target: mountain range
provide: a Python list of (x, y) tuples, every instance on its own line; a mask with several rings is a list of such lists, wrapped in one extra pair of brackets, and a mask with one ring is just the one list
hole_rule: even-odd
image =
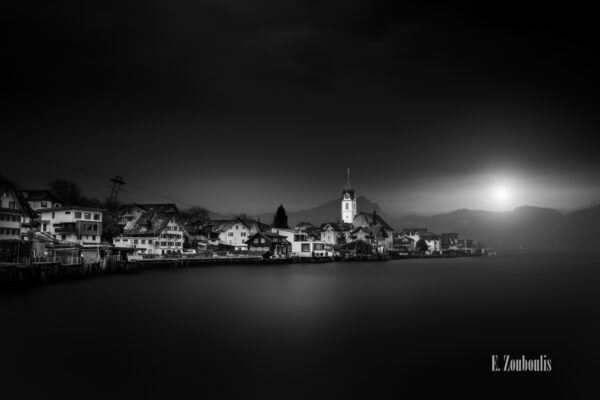
[[(461, 238), (476, 240), (503, 253), (569, 253), (573, 252), (588, 253), (600, 253), (600, 205), (568, 213), (564, 213), (554, 209), (531, 206), (518, 207), (510, 211), (499, 212), (463, 209), (431, 216), (411, 215), (392, 219), (374, 202), (361, 195), (358, 199), (359, 210), (370, 212), (374, 210), (398, 231), (407, 228), (426, 228), (435, 233), (457, 232)], [(293, 226), (300, 222), (308, 222), (318, 226), (324, 222), (334, 222), (339, 220), (340, 208), (340, 199), (335, 199), (310, 209), (298, 211), (288, 211), (288, 224)], [(250, 217), (269, 223), (273, 220), (274, 213), (266, 213)], [(235, 214), (226, 214), (210, 213), (211, 218), (218, 219), (231, 218)]]

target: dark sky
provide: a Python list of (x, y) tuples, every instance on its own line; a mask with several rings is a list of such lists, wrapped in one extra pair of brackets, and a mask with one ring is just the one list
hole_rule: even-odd
[(1, 152), (0, 172), (27, 187), (43, 187), (51, 178), (64, 177), (77, 181), (88, 195), (103, 198), (110, 192), (105, 178), (118, 173), (131, 183), (123, 201), (165, 201), (148, 190), (176, 199), (183, 205), (196, 204), (218, 211), (260, 212), (273, 210), (282, 202), (289, 210), (312, 207), (340, 195), (347, 165), (352, 168), (353, 183), (358, 192), (379, 203), (389, 214), (444, 211), (458, 208), (505, 209), (524, 204), (571, 208), (600, 203), (600, 163), (594, 143), (598, 97), (596, 23), (593, 12), (576, 6), (500, 2), (459, 6), (404, 5), (399, 2), (351, 1), (211, 1), (147, 2), (128, 1), (13, 2), (0, 18), (10, 33), (4, 52), (5, 79), (2, 146), (13, 150)]

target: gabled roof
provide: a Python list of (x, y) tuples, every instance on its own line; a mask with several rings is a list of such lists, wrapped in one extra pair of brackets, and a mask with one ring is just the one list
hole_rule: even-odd
[(53, 202), (62, 203), (62, 201), (60, 200), (49, 191), (47, 190), (24, 190), (20, 192), (27, 201), (44, 201), (44, 200)]
[(179, 226), (183, 228), (183, 225), (180, 220), (178, 210), (172, 208), (170, 204), (164, 205), (156, 204), (147, 206), (147, 211), (144, 211), (138, 218), (128, 222), (124, 228), (123, 236), (135, 236), (137, 235), (152, 236), (160, 234), (168, 225), (171, 220), (177, 222)]
[(320, 229), (320, 230), (324, 230), (328, 228), (328, 226), (335, 230), (336, 231), (350, 231), (353, 229), (353, 225), (351, 223), (337, 222), (328, 222), (330, 223), (325, 223), (321, 224)]
[(386, 230), (392, 231), (394, 230), (380, 215), (372, 213), (364, 212), (360, 212), (355, 216), (355, 221), (357, 220), (356, 219), (361, 217), (365, 219), (365, 220), (369, 226), (374, 226), (378, 225), (382, 227)]
[(23, 197), (20, 192), (21, 187), (16, 184), (4, 176), (0, 175), (0, 196), (6, 191), (13, 193), (15, 198), (19, 205), (21, 210), (15, 210), (23, 213), (28, 214), (29, 217), (34, 218), (35, 216), (35, 212), (31, 208), (27, 202)]
[(255, 220), (250, 219), (246, 219), (236, 218), (238, 219), (224, 220), (212, 220), (210, 224), (214, 225), (214, 230), (218, 232), (222, 232), (228, 229), (236, 223), (240, 223), (250, 230), (254, 228), (258, 231), (262, 232), (266, 231), (270, 231), (271, 226)]
[(269, 241), (270, 242), (274, 239), (282, 239), (286, 242), (289, 243), (286, 236), (281, 235), (271, 232), (258, 232), (251, 236), (244, 242), (249, 244), (251, 240), (252, 240), (257, 237), (261, 237)]

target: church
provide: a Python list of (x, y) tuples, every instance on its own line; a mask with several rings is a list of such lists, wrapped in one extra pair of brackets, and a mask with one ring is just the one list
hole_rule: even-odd
[(342, 237), (344, 242), (350, 242), (356, 240), (362, 240), (370, 243), (381, 250), (390, 250), (393, 245), (393, 228), (385, 222), (383, 218), (377, 214), (375, 210), (371, 212), (359, 212), (356, 193), (350, 182), (350, 170), (348, 167), (346, 184), (343, 186), (341, 202), (341, 219), (339, 223), (327, 223), (322, 225), (322, 231), (321, 235), (323, 240), (332, 245), (341, 243)]

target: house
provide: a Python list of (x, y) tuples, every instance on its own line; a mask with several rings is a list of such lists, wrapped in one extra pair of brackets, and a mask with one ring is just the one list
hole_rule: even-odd
[(415, 243), (416, 243), (414, 239), (401, 233), (396, 233), (398, 234), (394, 234), (393, 241), (393, 247), (399, 251), (405, 253), (411, 252), (415, 250)]
[(291, 243), (291, 256), (303, 258), (315, 258), (332, 257), (333, 253), (328, 245), (324, 241), (316, 240), (310, 235), (305, 232), (279, 228), (272, 228), (272, 232), (282, 236), (285, 236), (287, 241)]
[(50, 208), (57, 208), (63, 205), (61, 200), (60, 200), (50, 192), (47, 190), (24, 190), (20, 193), (34, 211)]
[(154, 204), (134, 205), (123, 208), (119, 221), (126, 222), (122, 234), (113, 238), (113, 244), (117, 247), (124, 248), (128, 247), (137, 249), (138, 253), (151, 254), (181, 253), (183, 249), (183, 244), (187, 234), (179, 217), (179, 211), (176, 205), (169, 203), (165, 204)]
[(394, 229), (380, 216), (374, 211), (371, 213), (363, 212), (359, 212), (356, 216), (353, 223), (354, 231), (359, 227), (370, 228), (368, 231), (372, 236), (371, 243), (377, 246), (382, 246), (386, 250), (391, 250), (393, 247), (393, 237)]
[(428, 246), (427, 254), (437, 253), (441, 253), (442, 249), (441, 242), (441, 237), (440, 235), (436, 235), (432, 233), (429, 233), (420, 237), (423, 239)]
[(331, 246), (344, 244), (350, 242), (350, 237), (353, 227), (351, 223), (337, 222), (335, 223), (331, 222), (322, 224), (320, 228), (320, 240), (325, 242)]
[(404, 228), (399, 235), (408, 237), (414, 240), (415, 244), (420, 240), (422, 235), (423, 236), (429, 234), (428, 229), (426, 228)]
[(453, 250), (457, 250), (458, 247), (459, 237), (458, 233), (442, 233), (441, 236), (441, 243), (442, 251)]
[(61, 206), (39, 210), (41, 221), (41, 231), (50, 235), (54, 238), (63, 242), (76, 243), (84, 247), (97, 246), (101, 243), (103, 209), (79, 206)]
[(246, 243), (249, 237), (259, 232), (267, 232), (271, 230), (271, 226), (252, 219), (237, 218), (232, 220), (214, 220), (210, 222), (213, 226), (213, 231), (218, 234), (219, 242), (221, 244), (234, 246), (235, 250), (245, 250), (248, 248)]
[(291, 251), (291, 243), (286, 238), (286, 236), (271, 232), (257, 232), (257, 233), (249, 237), (246, 243), (249, 251), (259, 252), (262, 254), (269, 253), (274, 257), (288, 257)]
[(33, 216), (33, 212), (25, 200), (20, 194), (16, 185), (7, 178), (0, 176), (0, 240), (4, 240), (9, 239), (18, 240), (22, 239), (26, 230), (24, 225), (30, 222)]
[(372, 242), (374, 237), (372, 233), (371, 232), (370, 228), (363, 226), (359, 226), (351, 231), (351, 241), (356, 241), (360, 240), (365, 242), (370, 243)]

